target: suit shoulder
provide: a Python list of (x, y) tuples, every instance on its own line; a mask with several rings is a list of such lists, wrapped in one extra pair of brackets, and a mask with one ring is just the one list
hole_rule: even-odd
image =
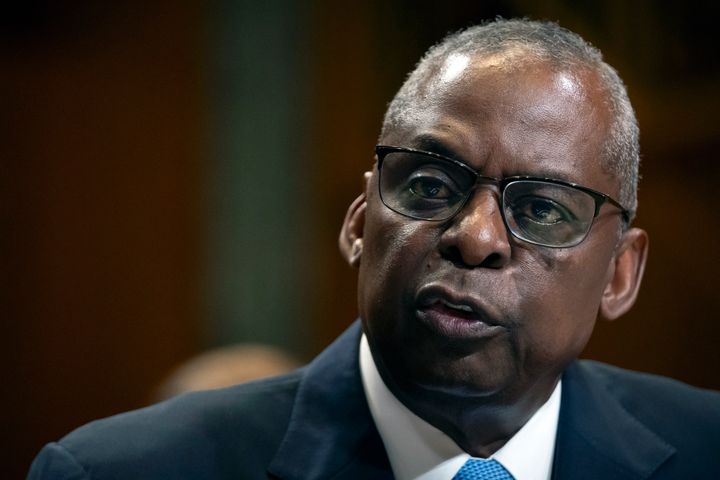
[(579, 362), (581, 368), (589, 375), (602, 382), (609, 391), (618, 395), (622, 398), (630, 398), (640, 395), (646, 400), (651, 398), (655, 401), (671, 403), (680, 408), (686, 407), (693, 408), (704, 405), (710, 409), (710, 413), (720, 414), (720, 392), (696, 387), (668, 377), (625, 369), (591, 360), (584, 360)]
[(186, 394), (152, 406), (95, 421), (81, 427), (64, 437), (53, 448), (60, 448), (89, 473), (89, 477), (114, 478), (218, 478), (238, 469), (251, 469), (254, 463), (262, 472), (284, 436), (301, 376), (302, 370), (287, 375), (227, 388)]
[(720, 444), (720, 392), (699, 388), (667, 377), (628, 370), (594, 361), (582, 361), (579, 366), (589, 377), (598, 382), (629, 412), (646, 424), (651, 425), (658, 429), (676, 434), (685, 432), (689, 436), (702, 437), (715, 439), (715, 445)]

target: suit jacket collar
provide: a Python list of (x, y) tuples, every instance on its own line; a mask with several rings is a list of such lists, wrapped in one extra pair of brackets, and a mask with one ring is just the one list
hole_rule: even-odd
[(390, 467), (382, 442), (371, 417), (361, 382), (358, 359), (361, 330), (359, 321), (355, 323), (329, 347), (308, 365), (300, 384), (286, 435), (268, 470), (272, 475), (289, 480), (313, 480), (337, 478), (348, 479), (375, 479), (392, 478)]
[[(355, 323), (309, 365), (301, 381), (286, 434), (268, 470), (274, 476), (288, 480), (392, 478), (389, 462), (368, 408), (359, 373), (358, 352), (361, 331), (359, 321)], [(630, 414), (607, 388), (609, 379), (595, 372), (588, 362), (575, 362), (565, 371), (553, 472), (554, 480), (577, 479), (646, 479), (675, 452), (674, 448)]]
[(594, 371), (591, 362), (574, 362), (566, 371), (563, 377), (563, 388), (554, 464), (553, 479), (647, 479), (662, 464), (675, 453), (675, 449), (629, 413), (608, 389), (610, 379)]

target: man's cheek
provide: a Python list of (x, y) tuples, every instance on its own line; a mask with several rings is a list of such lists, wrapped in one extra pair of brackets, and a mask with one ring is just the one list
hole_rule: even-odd
[(421, 222), (412, 221), (400, 223), (394, 222), (379, 223), (370, 236), (372, 242), (364, 246), (369, 266), (372, 266), (375, 275), (381, 278), (396, 277), (403, 278), (407, 276), (407, 270), (412, 269), (414, 264), (424, 257), (424, 253), (428, 248), (428, 236), (422, 232)]

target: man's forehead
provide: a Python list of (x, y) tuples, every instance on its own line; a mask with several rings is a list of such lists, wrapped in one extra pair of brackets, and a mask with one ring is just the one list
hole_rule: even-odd
[(606, 97), (597, 72), (587, 67), (558, 65), (539, 57), (523, 46), (498, 52), (477, 54), (453, 53), (445, 57), (426, 73), (426, 77), (414, 95), (405, 102), (402, 114), (396, 117), (396, 123), (384, 132), (383, 141), (393, 137), (393, 131), (420, 128), (430, 117), (451, 105), (471, 111), (476, 106), (474, 113), (482, 115), (484, 110), (507, 108), (507, 115), (524, 122), (539, 121), (550, 127), (553, 119), (552, 111), (571, 106), (588, 121), (593, 116), (600, 129), (600, 123), (607, 125), (610, 118)]
[(458, 66), (462, 65), (465, 68), (470, 68), (478, 70), (487, 69), (498, 71), (509, 71), (525, 67), (532, 63), (542, 62), (543, 56), (542, 51), (537, 48), (528, 45), (520, 44), (511, 44), (495, 50), (479, 52), (467, 52), (459, 51), (451, 53), (440, 60), (440, 76), (445, 77), (448, 72), (458, 72)]
[(527, 65), (530, 60), (531, 52), (529, 48), (517, 45), (509, 47), (500, 51), (480, 54), (456, 52), (448, 55), (440, 62), (439, 67), (433, 70), (428, 79), (429, 85), (438, 86), (451, 83), (466, 76), (473, 71), (478, 72), (487, 70), (492, 71), (510, 71), (518, 68), (523, 64)]
[[(547, 98), (546, 94), (551, 91), (557, 99), (578, 104), (594, 103), (593, 107), (599, 114), (607, 113), (606, 93), (597, 70), (584, 65), (562, 65), (547, 59), (527, 46), (517, 46), (487, 53), (451, 53), (436, 61), (428, 68), (414, 93), (404, 98), (402, 111), (396, 113), (393, 120), (400, 124), (410, 125), (421, 122), (427, 111), (450, 96), (465, 97), (462, 101), (466, 102), (474, 96), (481, 98), (487, 93), (508, 90), (524, 94), (526, 101), (533, 103), (537, 99)], [(492, 101), (492, 93), (486, 97), (486, 101)]]
[(440, 95), (448, 88), (458, 84), (464, 84), (466, 88), (472, 90), (482, 88), (485, 81), (490, 77), (507, 79), (508, 82), (521, 80), (524, 84), (533, 83), (544, 84), (546, 78), (552, 77), (559, 92), (576, 96), (585, 93), (602, 93), (601, 82), (597, 70), (582, 63), (569, 64), (552, 60), (535, 49), (522, 45), (508, 47), (499, 51), (475, 53), (452, 53), (439, 60), (435, 67), (428, 70), (419, 93), (423, 97), (431, 97)]

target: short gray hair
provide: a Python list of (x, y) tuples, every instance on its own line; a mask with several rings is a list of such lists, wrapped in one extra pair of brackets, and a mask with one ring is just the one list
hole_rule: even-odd
[(637, 205), (637, 187), (639, 176), (639, 130), (634, 110), (630, 102), (625, 85), (614, 68), (605, 62), (600, 51), (578, 35), (552, 22), (542, 22), (523, 19), (498, 19), (448, 35), (438, 44), (430, 48), (413, 70), (391, 102), (385, 115), (381, 136), (390, 128), (404, 123), (420, 106), (418, 100), (424, 97), (424, 87), (439, 67), (450, 55), (459, 54), (485, 55), (499, 53), (511, 48), (523, 47), (531, 58), (547, 62), (558, 67), (590, 69), (597, 73), (607, 97), (607, 106), (613, 120), (610, 127), (603, 154), (604, 167), (620, 181), (620, 202), (631, 212), (630, 221), (634, 216)]

